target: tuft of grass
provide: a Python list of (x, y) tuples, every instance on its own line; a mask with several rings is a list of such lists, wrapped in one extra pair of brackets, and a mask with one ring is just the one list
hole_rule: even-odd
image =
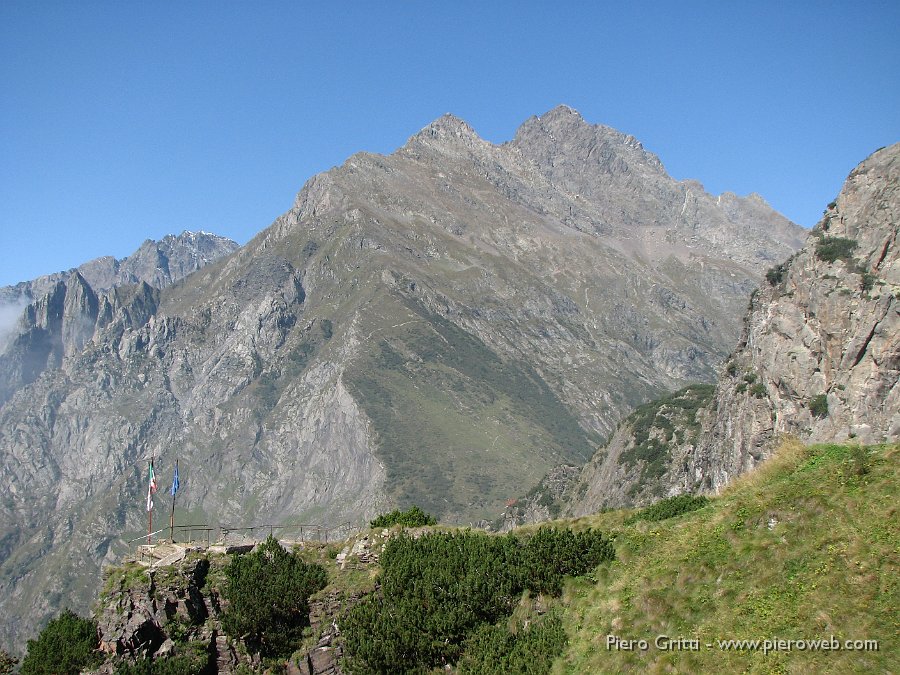
[(809, 403), (809, 408), (814, 417), (821, 418), (827, 417), (829, 410), (827, 395), (823, 393), (812, 398)]

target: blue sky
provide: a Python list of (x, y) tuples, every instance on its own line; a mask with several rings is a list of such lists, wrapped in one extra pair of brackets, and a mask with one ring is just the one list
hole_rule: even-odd
[(809, 227), (837, 192), (850, 169), (877, 148), (900, 140), (900, 2), (845, 2), (452, 2), (68, 2), (5, 0), (0, 11), (0, 286), (74, 266), (103, 254), (126, 256), (145, 240), (188, 229), (214, 231), (243, 243), (288, 208), (304, 181), (360, 150), (389, 153), (437, 116), (450, 111), (468, 121), (481, 136), (496, 143), (509, 140), (523, 120), (565, 102), (591, 122), (609, 125), (639, 138), (677, 179), (698, 178), (710, 192), (761, 193), (778, 211)]

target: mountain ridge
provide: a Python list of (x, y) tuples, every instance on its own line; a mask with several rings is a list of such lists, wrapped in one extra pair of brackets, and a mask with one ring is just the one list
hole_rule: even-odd
[[(582, 177), (591, 194), (577, 196), (564, 188), (574, 169), (541, 165), (541, 156), (590, 155), (585, 139), (535, 149), (483, 142), (449, 117), (390, 155), (354, 154), (344, 164), (307, 181), (288, 212), (238, 250), (157, 291), (131, 286), (105, 324), (58, 368), (47, 370), (0, 406), (0, 478), (17, 489), (0, 503), (0, 520), (10, 524), (0, 534), (0, 610), (17, 621), (0, 626), (4, 642), (45, 618), (63, 601), (91, 594), (99, 565), (117, 560), (145, 527), (143, 469), (152, 454), (162, 476), (180, 459), (179, 516), (226, 525), (251, 522), (357, 523), (392, 507), (418, 503), (450, 522), (473, 523), (492, 517), (506, 500), (561, 461), (584, 462), (626, 412), (656, 395), (699, 379), (708, 381), (739, 336), (738, 321), (749, 294), (770, 264), (790, 254), (804, 232), (770, 210), (750, 229), (729, 219), (709, 194), (692, 192), (653, 169)], [(646, 186), (653, 199), (640, 197), (643, 174), (657, 177)], [(90, 497), (77, 487), (91, 483)]]

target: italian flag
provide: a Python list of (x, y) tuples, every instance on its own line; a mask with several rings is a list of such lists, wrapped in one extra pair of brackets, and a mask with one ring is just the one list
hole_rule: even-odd
[(147, 511), (150, 512), (153, 507), (152, 495), (157, 492), (157, 485), (154, 472), (153, 461), (151, 460), (149, 467), (149, 480), (147, 496)]

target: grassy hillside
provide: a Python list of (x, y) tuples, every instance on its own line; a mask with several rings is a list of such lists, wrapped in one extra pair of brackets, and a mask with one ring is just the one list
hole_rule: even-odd
[(552, 466), (565, 462), (584, 463), (602, 439), (584, 429), (536, 371), (525, 362), (499, 356), (476, 337), (413, 301), (399, 302), (389, 297), (376, 307), (386, 318), (372, 330), (381, 340), (370, 340), (371, 348), (355, 361), (343, 379), (370, 419), (378, 439), (378, 453), (387, 471), (386, 489), (400, 507), (416, 504), (447, 522), (492, 518), (503, 509), (504, 501), (521, 493), (521, 484), (535, 484)]
[[(871, 447), (824, 445), (808, 447), (789, 441), (760, 469), (735, 481), (725, 493), (697, 511), (666, 520), (625, 525), (632, 511), (615, 511), (578, 519), (573, 526), (601, 528), (616, 534), (616, 560), (599, 568), (594, 579), (582, 578), (571, 583), (563, 600), (563, 618), (570, 645), (554, 665), (554, 672), (734, 672), (767, 673), (852, 672), (885, 673), (900, 670), (900, 640), (898, 636), (900, 518), (897, 513), (898, 445)], [(792, 650), (724, 650), (717, 640), (810, 640), (834, 637), (841, 649), (832, 651), (794, 645)], [(878, 651), (851, 651), (845, 648), (845, 640), (878, 640)], [(654, 645), (658, 635), (677, 641), (666, 652)], [(647, 640), (646, 651), (635, 641), (633, 651), (621, 648), (626, 640)]]

